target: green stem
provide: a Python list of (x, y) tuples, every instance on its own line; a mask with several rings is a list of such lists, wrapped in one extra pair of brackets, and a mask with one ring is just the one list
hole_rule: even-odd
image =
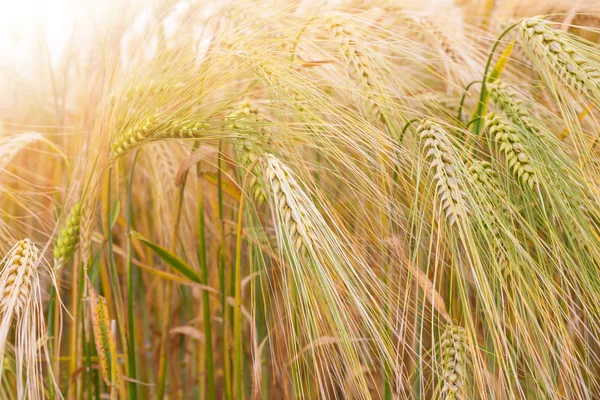
[(458, 111), (457, 119), (462, 122), (462, 111), (464, 107), (464, 103), (469, 90), (473, 84), (480, 83), (482, 82), (480, 81), (473, 81), (467, 85), (461, 98), (461, 99)]
[[(54, 332), (56, 324), (55, 323), (55, 314), (56, 292), (56, 287), (52, 284), (50, 292), (48, 308), (47, 316), (48, 324), (48, 334), (53, 338), (49, 342), (49, 354), (51, 358), (49, 362), (51, 366), (54, 366), (54, 361), (58, 356), (54, 353), (55, 345), (56, 332)], [(50, 380), (49, 385), (49, 396), (50, 400), (55, 400), (55, 390), (54, 385)], [(54, 377), (58, 380), (57, 373), (57, 369), (53, 368)], [(57, 283), (59, 280), (57, 277)]]
[[(203, 315), (205, 338), (205, 363), (206, 373), (205, 380), (206, 384), (205, 387), (207, 395), (203, 397), (209, 400), (216, 400), (214, 372), (214, 362), (212, 344), (212, 329), (210, 305), (210, 300), (208, 291), (204, 290), (202, 293)], [(198, 235), (199, 239), (198, 254), (198, 259), (201, 270), (202, 283), (208, 286), (208, 269), (206, 253), (205, 223), (204, 208), (204, 200), (202, 188), (202, 184), (200, 180), (200, 162), (197, 165), (198, 189), (198, 198), (199, 202), (198, 209)]]
[(133, 400), (137, 399), (137, 385), (133, 380), (137, 380), (136, 367), (135, 339), (134, 308), (133, 270), (132, 255), (131, 225), (132, 205), (132, 185), (136, 163), (139, 153), (139, 148), (136, 152), (132, 163), (128, 185), (126, 217), (127, 263), (127, 298), (128, 320), (129, 350), (128, 354), (129, 376), (132, 380), (128, 382), (129, 390), (129, 398)]
[(481, 135), (482, 126), (482, 120), (485, 115), (485, 111), (487, 106), (488, 98), (489, 96), (486, 89), (487, 89), (486, 84), (488, 79), (489, 71), (494, 54), (497, 47), (504, 36), (516, 26), (519, 22), (512, 25), (505, 30), (496, 40), (492, 48), (487, 60), (481, 85), (480, 97), (473, 120), (475, 123), (473, 127), (473, 133), (477, 136)]
[[(111, 185), (112, 165), (108, 172), (106, 214), (108, 217), (107, 222), (106, 233), (109, 256), (109, 273), (111, 288), (114, 298), (114, 303), (117, 320), (119, 334), (124, 354), (128, 354), (128, 343), (125, 329), (122, 328), (125, 326), (125, 317), (123, 311), (123, 302), (120, 285), (118, 281), (118, 272), (117, 272), (114, 252), (111, 221), (111, 209), (110, 205), (111, 193)], [(125, 372), (129, 374), (128, 365)]]
[(239, 400), (243, 398), (243, 363), (242, 340), (242, 325), (241, 302), (241, 263), (242, 241), (243, 215), (245, 201), (246, 197), (245, 193), (250, 180), (250, 176), (252, 171), (260, 159), (258, 157), (249, 167), (244, 177), (238, 213), (236, 248), (235, 277), (235, 297), (234, 320), (234, 328), (235, 346), (234, 357), (235, 363), (234, 368), (235, 398)]
[[(161, 400), (164, 398), (166, 387), (166, 381), (168, 366), (167, 357), (168, 359), (168, 333), (171, 321), (171, 314), (173, 291), (173, 282), (169, 280), (166, 284), (165, 302), (164, 309), (167, 311), (164, 317), (161, 335), (161, 342), (159, 362), (159, 373), (158, 380), (157, 399)], [(174, 252), (176, 252), (176, 246), (178, 239), (179, 224), (180, 220), (184, 196), (185, 186), (185, 182), (180, 186), (179, 199), (169, 249)]]
[(218, 194), (219, 226), (220, 241), (219, 250), (219, 275), (221, 294), (222, 324), (223, 328), (223, 365), (224, 387), (225, 400), (231, 400), (231, 386), (229, 348), (229, 339), (227, 311), (228, 311), (227, 300), (227, 284), (229, 280), (225, 270), (225, 238), (224, 229), (223, 206), (222, 173), (222, 143), (220, 140), (218, 151), (219, 154), (217, 167), (218, 173), (217, 177), (218, 181)]

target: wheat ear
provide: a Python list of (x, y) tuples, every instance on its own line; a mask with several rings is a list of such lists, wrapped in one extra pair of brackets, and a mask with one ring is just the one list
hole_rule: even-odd
[(348, 25), (337, 15), (333, 13), (328, 13), (325, 17), (325, 21), (329, 30), (340, 43), (340, 50), (351, 68), (350, 74), (359, 84), (365, 88), (365, 94), (368, 104), (369, 112), (374, 119), (386, 125), (387, 119), (385, 115), (381, 110), (380, 105), (382, 101), (379, 90), (375, 81), (375, 74), (371, 66), (371, 62), (365, 48), (361, 46), (357, 32), (352, 27)]
[(36, 271), (39, 254), (38, 250), (29, 239), (18, 241), (6, 257), (5, 266), (0, 276), (0, 280), (2, 287), (0, 302), (0, 315), (4, 318), (19, 318), (29, 301), (32, 289), (32, 281)]
[(96, 199), (94, 191), (93, 189), (88, 196), (87, 195), (82, 204), (80, 219), (80, 230), (79, 234), (80, 250), (81, 259), (86, 270), (90, 259), (91, 251), (91, 242), (95, 219)]
[(464, 399), (464, 390), (466, 374), (465, 368), (466, 366), (466, 349), (467, 345), (466, 338), (466, 334), (464, 328), (449, 323), (440, 338), (441, 368), (441, 387), (439, 390), (439, 399), (454, 400)]
[(564, 33), (553, 29), (541, 18), (529, 18), (521, 22), (519, 26), (521, 35), (525, 43), (525, 49), (532, 60), (548, 66), (548, 70), (561, 80), (566, 86), (577, 92), (592, 92), (596, 94), (599, 88), (600, 72), (598, 68), (582, 57), (568, 44), (569, 37)]
[[(228, 129), (239, 134), (239, 138), (235, 140), (235, 150), (241, 166), (246, 169), (256, 161), (261, 153), (259, 145), (260, 140), (265, 136), (264, 128), (260, 127), (259, 114), (259, 108), (248, 100), (239, 103), (235, 109), (227, 115), (225, 121)], [(250, 180), (250, 190), (256, 200), (261, 203), (267, 199), (267, 195), (264, 184), (253, 171)]]
[[(17, 398), (44, 399), (44, 378), (42, 374), (42, 367), (43, 359), (40, 355), (40, 349), (48, 360), (47, 341), (43, 313), (42, 295), (40, 285), (39, 270), (42, 265), (50, 272), (53, 283), (55, 283), (51, 272), (37, 248), (29, 239), (23, 239), (15, 244), (7, 254), (2, 261), (3, 267), (0, 274), (0, 384), (3, 377), (4, 352), (7, 347), (7, 340), (14, 320), (15, 351), (17, 364)], [(57, 389), (51, 370), (49, 376), (50, 383)]]
[(307, 253), (307, 248), (313, 246), (313, 225), (308, 215), (307, 209), (304, 203), (304, 199), (301, 195), (301, 190), (287, 167), (273, 155), (265, 153), (264, 158), (266, 161), (266, 174), (269, 184), (270, 191), (273, 197), (273, 201), (285, 227), (285, 231), (290, 242), (299, 254), (304, 255)]
[(493, 102), (509, 119), (515, 126), (521, 126), (530, 132), (537, 135), (542, 135), (541, 131), (531, 118), (529, 112), (523, 107), (522, 102), (517, 93), (511, 89), (509, 85), (502, 81), (498, 80), (488, 84), (488, 89)]
[(165, 121), (164, 117), (159, 114), (156, 114), (146, 119), (141, 123), (131, 126), (117, 136), (112, 143), (112, 158), (117, 157), (138, 146), (144, 143), (168, 139), (183, 139), (198, 138), (202, 137), (208, 128), (208, 124), (204, 122), (189, 122)]
[(81, 213), (81, 203), (77, 202), (72, 208), (66, 220), (65, 225), (60, 231), (54, 245), (54, 253), (55, 263), (57, 266), (61, 265), (71, 257), (74, 251), (75, 247), (79, 240)]
[(469, 212), (465, 199), (466, 194), (459, 186), (456, 175), (456, 159), (448, 134), (440, 125), (428, 120), (423, 120), (417, 129), (423, 147), (426, 152), (425, 156), (429, 161), (434, 174), (437, 192), (436, 196), (440, 203), (444, 211), (445, 216), (450, 226), (453, 226), (458, 220), (466, 217)]
[(43, 136), (36, 132), (28, 132), (0, 139), (0, 169), (5, 168), (10, 163), (17, 153), (30, 144), (30, 143), (41, 140)]
[(527, 155), (525, 147), (522, 143), (522, 137), (517, 132), (509, 121), (498, 114), (491, 113), (487, 116), (486, 123), (490, 134), (499, 145), (498, 150), (504, 153), (509, 168), (517, 179), (522, 183), (527, 185), (532, 189), (539, 184), (534, 168), (530, 163), (530, 157)]
[(447, 55), (455, 62), (464, 62), (464, 59), (456, 52), (455, 47), (450, 39), (429, 19), (425, 17), (416, 17), (411, 19), (417, 24), (429, 32), (435, 43), (440, 49), (443, 53)]
[(499, 188), (492, 183), (496, 177), (496, 173), (489, 162), (478, 160), (473, 160), (468, 169), (473, 181), (477, 184), (473, 186), (479, 191), (482, 196), (492, 197), (492, 203), (486, 203), (490, 209), (489, 212), (493, 219), (491, 222), (490, 231), (493, 236), (493, 246), (494, 256), (499, 266), (501, 271), (508, 271), (509, 262), (506, 256), (506, 251), (500, 231), (498, 228), (499, 222), (495, 214), (494, 205), (497, 199), (495, 195)]

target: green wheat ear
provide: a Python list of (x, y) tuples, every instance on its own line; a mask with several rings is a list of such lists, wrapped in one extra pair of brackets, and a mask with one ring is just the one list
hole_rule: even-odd
[(67, 261), (72, 255), (79, 238), (81, 215), (81, 202), (78, 202), (73, 206), (65, 223), (65, 226), (60, 231), (54, 245), (54, 257), (57, 262), (63, 263)]
[(464, 328), (449, 323), (440, 338), (441, 370), (441, 376), (439, 392), (439, 398), (444, 400), (465, 399), (464, 392), (466, 377), (466, 360), (467, 356), (466, 351), (467, 344), (466, 339), (466, 334)]
[(564, 33), (551, 28), (542, 18), (531, 18), (523, 21), (519, 26), (521, 35), (525, 43), (525, 49), (531, 59), (547, 65), (549, 70), (566, 86), (579, 93), (590, 92), (597, 96), (600, 82), (600, 70), (569, 45), (570, 38)]
[[(265, 135), (265, 129), (260, 126), (260, 111), (258, 107), (249, 100), (244, 100), (238, 104), (225, 118), (226, 127), (230, 130), (240, 135), (240, 138), (235, 140), (235, 146), (236, 154), (240, 163), (244, 168), (248, 168), (257, 159), (261, 153), (261, 143), (264, 139)], [(267, 194), (264, 181), (253, 172), (251, 177), (250, 186), (250, 191), (260, 205), (267, 200)]]
[(538, 185), (538, 179), (534, 168), (530, 163), (530, 158), (523, 143), (523, 139), (519, 133), (515, 130), (511, 123), (499, 114), (492, 113), (487, 116), (486, 123), (490, 134), (498, 145), (498, 150), (504, 154), (509, 168), (513, 174), (521, 183), (533, 188)]
[(465, 218), (470, 213), (465, 201), (465, 193), (459, 185), (457, 178), (457, 169), (455, 153), (452, 150), (453, 146), (450, 141), (448, 133), (439, 125), (428, 120), (424, 120), (417, 129), (419, 135), (424, 149), (426, 153), (425, 156), (429, 161), (437, 191), (437, 198), (441, 205), (447, 221), (451, 227), (460, 219)]

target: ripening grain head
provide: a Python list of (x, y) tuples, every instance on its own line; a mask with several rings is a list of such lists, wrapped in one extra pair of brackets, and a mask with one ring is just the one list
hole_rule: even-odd
[[(40, 281), (40, 270), (50, 271), (48, 265), (43, 260), (37, 247), (27, 238), (16, 243), (2, 260), (3, 266), (0, 276), (0, 314), (2, 318), (0, 325), (0, 376), (2, 376), (4, 353), (10, 333), (14, 325), (14, 345), (17, 362), (17, 371), (23, 372), (17, 375), (17, 390), (19, 398), (43, 399), (44, 379), (42, 375), (42, 366), (47, 355), (46, 337)], [(54, 378), (50, 375), (52, 383)]]
[(456, 154), (454, 150), (448, 134), (440, 125), (428, 120), (424, 120), (417, 129), (421, 141), (425, 152), (425, 157), (429, 162), (436, 186), (437, 198), (449, 225), (453, 226), (458, 220), (466, 218), (469, 212), (465, 199), (466, 194), (463, 189), (459, 186), (456, 169), (461, 167), (457, 163)]
[(466, 399), (465, 394), (466, 393), (465, 386), (467, 378), (466, 364), (467, 358), (467, 351), (466, 336), (464, 328), (449, 323), (440, 338), (440, 345), (439, 349), (440, 353), (441, 361), (440, 369), (439, 398), (446, 400), (461, 400)]
[(578, 93), (584, 92), (598, 98), (599, 94), (600, 70), (572, 45), (570, 37), (566, 34), (552, 28), (547, 22), (539, 18), (530, 18), (522, 21), (519, 26), (520, 32), (525, 44), (525, 48), (529, 55), (535, 62), (538, 69), (544, 67), (544, 71), (552, 74), (561, 81), (563, 85)]

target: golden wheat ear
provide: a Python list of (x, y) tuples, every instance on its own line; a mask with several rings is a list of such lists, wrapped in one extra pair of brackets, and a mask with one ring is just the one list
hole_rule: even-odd
[(44, 398), (44, 378), (42, 374), (43, 357), (39, 357), (41, 351), (48, 361), (48, 354), (46, 341), (47, 335), (43, 314), (42, 295), (40, 281), (40, 270), (44, 269), (51, 274), (49, 266), (43, 259), (37, 247), (28, 239), (23, 239), (15, 244), (2, 261), (3, 267), (0, 273), (0, 315), (1, 319), (0, 328), (0, 383), (3, 376), (3, 370), (4, 354), (7, 347), (9, 334), (14, 330), (15, 341), (14, 345), (16, 360), (17, 375), (15, 375), (18, 398), (39, 399)]
[(0, 169), (5, 168), (11, 161), (15, 157), (17, 153), (32, 143), (43, 139), (43, 137), (40, 133), (34, 132), (28, 132), (0, 139)]

